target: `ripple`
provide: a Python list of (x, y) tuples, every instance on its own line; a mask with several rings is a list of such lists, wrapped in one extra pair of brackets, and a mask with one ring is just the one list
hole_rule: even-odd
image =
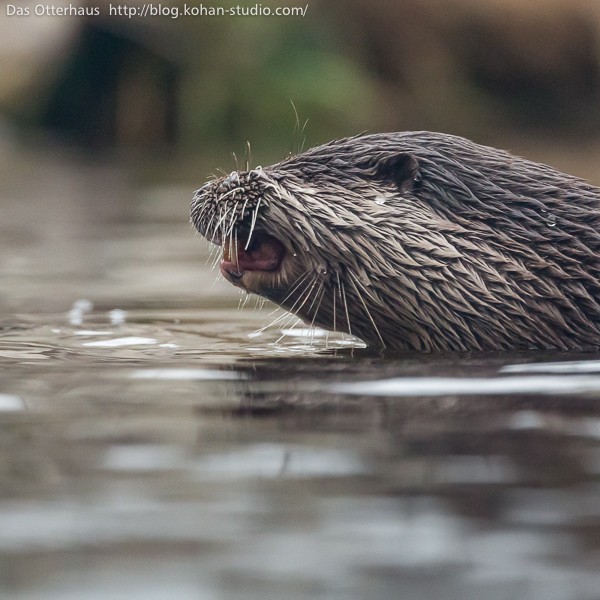
[(82, 343), (82, 346), (91, 347), (120, 347), (146, 345), (154, 345), (158, 343), (158, 340), (154, 338), (148, 338), (132, 336), (129, 337), (115, 338), (107, 340), (100, 340)]
[(327, 389), (332, 393), (383, 396), (434, 396), (459, 395), (543, 394), (555, 395), (580, 393), (600, 392), (600, 377), (590, 376), (575, 376), (571, 377), (553, 376), (533, 376), (529, 377), (478, 378), (431, 377), (423, 378), (395, 378), (380, 380), (332, 384)]
[(244, 379), (247, 377), (244, 373), (206, 369), (182, 369), (174, 368), (172, 369), (140, 369), (133, 371), (130, 375), (130, 379), (146, 379), (169, 380), (233, 380)]

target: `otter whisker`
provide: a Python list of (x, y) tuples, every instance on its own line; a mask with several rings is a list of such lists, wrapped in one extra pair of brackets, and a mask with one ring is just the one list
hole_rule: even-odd
[[(315, 295), (315, 299), (319, 298), (318, 299), (316, 307), (313, 313), (313, 317), (311, 321), (310, 327), (314, 329), (314, 325), (322, 303), (325, 294), (326, 288), (325, 282), (321, 281), (319, 289)], [(312, 308), (312, 304), (308, 311), (310, 315), (310, 308)], [(313, 303), (314, 305), (314, 300)]]
[[(284, 312), (277, 316), (274, 320), (270, 321), (265, 325), (254, 331), (255, 334), (259, 334), (263, 332), (267, 329), (271, 327), (279, 322), (283, 319), (288, 317), (290, 313)], [(280, 311), (281, 311), (281, 307), (277, 306), (267, 317), (274, 315)], [(256, 308), (258, 308), (258, 303), (259, 297), (256, 297), (257, 303)]]
[[(311, 284), (307, 285), (307, 287), (301, 294), (296, 303), (300, 301), (304, 295), (304, 299), (299, 307), (293, 306), (291, 310), (300, 310), (303, 306), (310, 298), (312, 295), (312, 301), (310, 305), (306, 310), (306, 314), (310, 315), (312, 307), (314, 306), (316, 300), (319, 298), (317, 305), (317, 310), (313, 314), (313, 318), (309, 326), (310, 330), (314, 328), (314, 322), (322, 297), (324, 289), (324, 285), (322, 281), (321, 282), (317, 276)], [(313, 294), (314, 289), (317, 282), (319, 286), (315, 294)]]
[(332, 318), (333, 332), (337, 334), (336, 321), (336, 314), (337, 310), (336, 303), (336, 293), (334, 288), (332, 296), (333, 305), (332, 308)]
[(239, 273), (240, 270), (239, 262), (238, 241), (238, 231), (236, 227), (235, 231), (234, 242), (234, 248), (236, 260), (236, 268)]
[(209, 209), (209, 203), (205, 201), (201, 193), (203, 188), (201, 188), (195, 193), (194, 200), (195, 203), (191, 212), (191, 220), (197, 226), (208, 220), (209, 221), (208, 226), (210, 226), (210, 219), (205, 218), (207, 213)]
[[(216, 232), (214, 225), (216, 221), (213, 219), (208, 222), (206, 226), (206, 233), (205, 235), (208, 240), (212, 242), (215, 238)], [(215, 249), (215, 245), (211, 243), (211, 250)]]
[[(222, 255), (220, 246), (215, 246), (215, 257), (212, 266), (211, 270), (214, 270), (218, 264)], [(217, 236), (218, 224), (219, 222), (216, 217), (213, 221), (214, 226), (212, 227), (211, 238), (212, 240)], [(222, 208), (223, 207), (219, 206), (219, 216), (223, 215), (222, 214)], [(222, 240), (222, 237), (219, 238)]]
[[(317, 278), (318, 283), (319, 281), (319, 286), (316, 292), (313, 296), (313, 299), (310, 305), (307, 309), (307, 315), (310, 316), (311, 312), (315, 303), (324, 289), (324, 285), (323, 281)], [(313, 313), (313, 317), (311, 321), (311, 327), (313, 326), (317, 313), (318, 308), (320, 305), (320, 300), (317, 304), (317, 308)], [(311, 292), (312, 295), (312, 289)]]
[(265, 300), (256, 295), (249, 292), (242, 292), (242, 296), (240, 299), (241, 304), (241, 308), (245, 308), (249, 301), (252, 300), (255, 305), (251, 308), (254, 310), (259, 310), (259, 304)]
[(217, 201), (221, 202), (229, 196), (234, 195), (239, 192), (243, 194), (246, 190), (242, 187), (238, 186), (227, 191), (218, 196)]
[(303, 136), (301, 140), (300, 151), (301, 152), (305, 151), (304, 150), (304, 146), (306, 142), (306, 138), (305, 131), (307, 126), (309, 122), (309, 118), (306, 118), (302, 127), (300, 131), (300, 136)]
[[(295, 282), (287, 296), (282, 300), (281, 304), (286, 304), (296, 292), (305, 282), (310, 276), (310, 272), (305, 271)], [(304, 291), (300, 292), (298, 298), (292, 305), (289, 310), (293, 313), (295, 311), (299, 301), (301, 301), (304, 294), (310, 283), (308, 283)]]
[(239, 203), (240, 202), (236, 201), (232, 208), (233, 208), (232, 214), (231, 218), (230, 223), (227, 229), (226, 237), (230, 237), (232, 232), (235, 227), (237, 220), (237, 208)]
[(356, 275), (349, 271), (349, 275), (354, 279), (355, 288), (358, 285), (368, 297), (372, 299), (375, 304), (381, 305), (381, 300), (373, 295), (368, 289), (359, 279)]
[[(296, 281), (288, 294), (282, 302), (286, 302), (303, 283), (305, 279), (309, 276), (309, 272), (304, 272)], [(253, 333), (257, 334), (261, 333), (267, 329), (272, 327), (285, 317), (290, 316), (290, 313), (285, 312), (282, 314), (277, 316), (274, 320), (270, 321), (263, 327)], [(278, 305), (265, 317), (268, 319), (282, 310)], [(256, 299), (261, 301), (261, 309), (263, 305), (264, 307), (265, 299), (257, 296)], [(299, 298), (294, 304), (292, 308), (292, 313), (297, 302), (302, 298), (302, 293)], [(258, 303), (256, 307), (258, 309)]]
[(249, 166), (251, 162), (251, 153), (252, 155), (251, 149), (251, 145), (249, 141), (246, 141), (245, 156), (245, 170), (249, 172)]
[(342, 295), (343, 300), (343, 304), (348, 328), (348, 333), (352, 336), (352, 328), (349, 313), (347, 298), (346, 294), (345, 285), (339, 281), (339, 273), (338, 275), (338, 282), (340, 291)]
[(214, 268), (214, 261), (220, 259), (221, 254), (220, 247), (214, 245), (210, 245), (209, 252), (207, 264), (210, 264), (211, 267)]
[[(337, 289), (344, 313), (349, 334), (353, 336), (347, 300), (345, 291), (345, 287), (340, 278), (340, 272), (336, 270)], [(335, 290), (334, 293), (335, 296)]]
[[(287, 312), (281, 315), (280, 321), (282, 321), (281, 326), (280, 324), (280, 329), (291, 328), (295, 327), (299, 322), (303, 322), (302, 319), (296, 317), (296, 315), (292, 312)], [(275, 320), (271, 325), (272, 326), (276, 324)], [(311, 294), (311, 292), (308, 293)]]
[(286, 303), (299, 288), (310, 275), (311, 274), (307, 271), (297, 278), (292, 287), (289, 293), (283, 298), (282, 304)]
[(386, 348), (386, 345), (381, 334), (377, 325), (364, 299), (358, 286), (359, 282), (357, 277), (351, 272), (349, 272), (350, 280), (356, 291), (357, 295), (360, 300), (369, 319), (370, 320), (381, 343), (382, 348)]
[(217, 246), (216, 246), (212, 249), (211, 259), (211, 263), (210, 270), (213, 271), (215, 270), (222, 258), (222, 255), (221, 248)]
[[(275, 325), (284, 318), (289, 317), (290, 313), (285, 312), (281, 315), (280, 315), (263, 327), (257, 330), (256, 333), (262, 333), (264, 330), (274, 326)], [(304, 273), (299, 279), (294, 287), (294, 291), (300, 287), (308, 275), (308, 273)], [(297, 304), (301, 301), (304, 294), (306, 290), (301, 293), (299, 297), (296, 301), (292, 306), (291, 311), (293, 313), (295, 309)], [(267, 315), (267, 319), (282, 309), (278, 306)], [(294, 292), (289, 292), (288, 297), (293, 293)]]
[[(282, 321), (290, 317), (290, 313), (283, 311), (282, 314), (278, 315), (274, 320), (270, 321), (265, 325), (254, 331), (252, 335), (258, 335), (264, 332), (264, 331), (273, 327)], [(275, 312), (281, 311), (281, 308), (278, 307)]]
[(215, 231), (220, 228), (221, 230), (221, 240), (227, 239), (226, 238), (226, 232), (225, 228), (224, 223), (228, 214), (232, 209), (234, 207), (230, 206), (231, 207), (227, 208), (219, 220), (215, 229)]
[(246, 210), (247, 204), (250, 198), (247, 194), (246, 197), (242, 206), (242, 208), (240, 213), (239, 215), (241, 221), (242, 219), (243, 221)]
[(208, 252), (206, 256), (205, 263), (205, 267), (210, 267), (214, 261), (215, 255), (219, 249), (218, 248), (218, 247), (212, 244), (211, 243), (208, 247)]
[[(288, 313), (288, 317), (289, 316), (296, 319), (290, 324), (286, 324), (281, 328), (284, 329), (291, 329), (293, 330), (298, 324), (302, 322), (303, 321), (299, 318), (295, 317), (295, 315), (291, 314)], [(282, 333), (279, 337), (275, 342), (275, 344), (278, 344), (286, 337), (286, 333)]]
[(234, 231), (236, 236), (237, 236), (239, 232), (239, 224), (235, 215), (235, 213), (233, 217), (232, 216), (232, 221), (228, 230), (228, 236), (231, 237), (231, 236)]
[(219, 205), (219, 216), (215, 215), (211, 222), (209, 223), (208, 228), (208, 239), (213, 240), (215, 239), (219, 225), (219, 218), (222, 214), (222, 206)]
[(222, 255), (219, 247), (217, 247), (216, 250), (215, 255), (212, 260), (213, 260), (211, 267), (211, 271), (214, 271), (217, 267), (222, 259)]
[(254, 230), (256, 222), (261, 201), (260, 197), (257, 202), (257, 204), (254, 210), (250, 229), (247, 241), (244, 250), (247, 250), (251, 242), (251, 240)]
[[(307, 125), (309, 121), (308, 117), (300, 127), (300, 119), (298, 111), (296, 106), (292, 99), (290, 102), (294, 112), (295, 118), (295, 122), (293, 131), (292, 136), (292, 140), (290, 146), (290, 155), (293, 155), (295, 153), (302, 152), (306, 141), (306, 136), (302, 137), (304, 134)], [(296, 150), (294, 150), (295, 143), (297, 146)]]
[[(318, 275), (315, 275), (312, 281), (312, 283), (308, 283), (304, 291), (300, 295), (298, 299), (291, 308), (291, 312), (300, 311), (311, 296), (315, 286), (319, 283), (319, 279)], [(302, 303), (298, 306), (297, 304), (301, 299)], [(304, 300), (302, 300), (302, 296), (305, 296)], [(314, 297), (313, 302), (314, 304)]]
[[(299, 296), (290, 309), (290, 312), (300, 311), (304, 305), (310, 297), (314, 288), (318, 281), (317, 276), (311, 281), (313, 282), (308, 281), (306, 288), (301, 292)], [(289, 313), (285, 313), (279, 316), (274, 320), (262, 328), (256, 331), (261, 334), (265, 329), (273, 327), (275, 325), (285, 318), (289, 317)]]
[[(232, 261), (233, 245), (233, 228), (232, 228), (227, 236), (229, 242), (227, 248), (228, 253), (225, 256), (225, 251), (223, 256), (224, 260), (231, 262)], [(236, 254), (236, 262), (237, 260), (237, 252)]]
[[(282, 301), (281, 303), (283, 304), (287, 302), (298, 288), (302, 285), (303, 281), (311, 274), (308, 272), (304, 272), (300, 277), (296, 279), (290, 291)], [(268, 318), (280, 310), (281, 310), (281, 306), (277, 306), (267, 315), (267, 319)], [(264, 305), (265, 299), (259, 296), (256, 296), (257, 301), (260, 300)]]

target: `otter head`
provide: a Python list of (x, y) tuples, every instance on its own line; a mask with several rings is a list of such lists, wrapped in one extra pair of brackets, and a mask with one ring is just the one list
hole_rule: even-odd
[(229, 282), (249, 292), (263, 296), (298, 315), (307, 323), (335, 331), (350, 333), (377, 345), (386, 345), (378, 324), (383, 320), (389, 300), (381, 295), (382, 282), (394, 273), (393, 256), (385, 248), (392, 240), (389, 219), (394, 209), (396, 219), (408, 209), (402, 206), (419, 177), (417, 161), (407, 153), (380, 150), (368, 144), (365, 138), (354, 138), (328, 144), (289, 158), (273, 166), (233, 172), (227, 176), (207, 183), (195, 193), (191, 209), (192, 221), (198, 231), (211, 242), (222, 246), (221, 272)]

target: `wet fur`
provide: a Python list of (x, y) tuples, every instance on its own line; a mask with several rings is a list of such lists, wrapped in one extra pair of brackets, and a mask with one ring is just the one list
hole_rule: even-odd
[(423, 131), (367, 135), (335, 141), (309, 150), (266, 168), (237, 172), (201, 187), (192, 201), (192, 222), (208, 240), (242, 239), (261, 231), (274, 236), (288, 248), (279, 273), (254, 273), (244, 281), (244, 287), (270, 299), (303, 318), (307, 323), (354, 334), (371, 345), (403, 350), (443, 350), (576, 349), (600, 347), (600, 189), (546, 166), (453, 136)]

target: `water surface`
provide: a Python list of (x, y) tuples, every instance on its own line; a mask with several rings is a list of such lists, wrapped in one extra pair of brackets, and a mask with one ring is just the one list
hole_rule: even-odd
[(214, 276), (204, 245), (188, 225), (188, 202), (193, 186), (164, 187), (135, 185), (126, 172), (111, 165), (90, 165), (70, 155), (25, 155), (4, 149), (0, 257), (0, 596), (18, 599), (158, 598), (199, 599), (389, 598), (595, 600), (600, 596), (600, 354), (448, 355), (379, 355), (353, 342), (306, 330), (292, 319), (277, 320), (270, 307), (238, 309), (238, 292)]

